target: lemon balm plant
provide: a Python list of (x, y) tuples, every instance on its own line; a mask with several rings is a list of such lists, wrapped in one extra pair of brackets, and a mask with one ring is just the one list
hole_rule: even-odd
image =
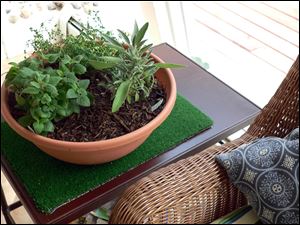
[[(13, 63), (11, 68), (7, 75), (5, 84), (14, 93), (17, 106), (20, 110), (24, 111), (24, 115), (17, 119), (19, 123), (26, 127), (33, 128), (34, 132), (41, 134), (54, 131), (53, 120), (58, 120), (80, 111), (80, 106), (87, 107), (91, 105), (91, 97), (86, 90), (89, 84), (89, 80), (85, 79), (80, 80), (76, 77), (86, 72), (86, 67), (80, 64), (82, 57), (79, 55), (73, 59), (66, 55), (56, 54), (45, 54), (29, 58), (18, 64)], [(57, 64), (58, 67), (54, 69), (51, 65)]]
[(96, 29), (88, 26), (82, 30), (78, 36), (69, 36), (62, 38), (59, 32), (49, 32), (49, 39), (44, 38), (38, 30), (33, 30), (34, 38), (31, 44), (34, 49), (33, 55), (19, 63), (11, 63), (12, 67), (6, 76), (5, 85), (2, 89), (2, 97), (1, 112), (4, 118), (15, 131), (25, 138), (31, 141), (48, 154), (65, 161), (80, 164), (93, 164), (107, 162), (122, 157), (137, 148), (169, 115), (175, 103), (176, 95), (176, 88), (175, 81), (170, 68), (182, 67), (175, 64), (167, 64), (151, 52), (152, 44), (146, 44), (144, 37), (148, 27), (148, 23), (144, 24), (141, 28), (135, 23), (131, 37), (119, 29), (120, 41), (102, 27)]

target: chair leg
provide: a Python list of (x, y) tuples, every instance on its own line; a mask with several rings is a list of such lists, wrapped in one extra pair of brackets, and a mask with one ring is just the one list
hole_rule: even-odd
[(11, 210), (10, 209), (8, 205), (7, 206), (7, 202), (4, 194), (4, 192), (1, 184), (1, 208), (2, 212), (7, 224), (15, 224), (15, 222), (10, 213)]

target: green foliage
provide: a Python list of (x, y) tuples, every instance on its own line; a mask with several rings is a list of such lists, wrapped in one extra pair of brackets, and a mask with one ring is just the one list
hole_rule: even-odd
[(108, 209), (104, 208), (98, 208), (92, 212), (93, 215), (97, 217), (106, 221), (109, 221), (109, 213)]
[[(6, 78), (5, 85), (15, 92), (15, 97), (19, 108), (23, 109), (27, 114), (19, 119), (19, 123), (24, 126), (31, 126), (36, 133), (43, 134), (54, 131), (53, 121), (61, 119), (75, 113), (79, 113), (79, 106), (89, 107), (91, 103), (87, 90), (90, 80), (80, 80), (76, 77), (86, 72), (86, 67), (80, 63), (83, 57), (79, 55), (74, 58), (61, 53), (52, 54), (46, 54), (42, 53), (36, 55), (35, 58), (29, 58), (18, 64), (13, 64)], [(57, 65), (57, 69), (53, 69), (54, 65)]]
[(206, 70), (208, 70), (210, 68), (208, 63), (203, 61), (200, 57), (197, 57), (193, 56), (192, 58), (195, 62)]
[[(33, 29), (31, 26), (30, 30), (33, 34), (33, 39), (27, 42), (28, 47), (29, 45), (33, 47), (34, 51), (38, 53), (52, 52), (52, 51), (56, 52), (59, 48), (59, 43), (62, 38), (62, 35), (59, 29), (58, 30), (56, 25), (52, 31), (47, 31), (44, 23), (41, 23), (40, 28), (38, 29)], [(48, 35), (48, 38), (44, 37)]]
[[(53, 53), (55, 58), (56, 53), (60, 52), (64, 55), (67, 55), (75, 59), (79, 56), (81, 56), (81, 63), (86, 67), (88, 60), (97, 59), (101, 56), (108, 56), (115, 55), (116, 51), (109, 46), (105, 45), (103, 41), (102, 33), (112, 37), (112, 33), (104, 29), (101, 23), (100, 18), (95, 15), (94, 19), (96, 24), (100, 24), (96, 29), (88, 24), (85, 26), (81, 23), (82, 30), (78, 36), (69, 35), (64, 38), (60, 30), (56, 28), (51, 31), (47, 31), (44, 24), (42, 23), (40, 28), (36, 29), (30, 28), (34, 36), (33, 40), (28, 42), (28, 45), (31, 45), (36, 53), (42, 54), (43, 53)], [(46, 34), (47, 38), (42, 34)]]
[[(58, 29), (48, 32), (42, 24), (40, 29), (30, 29), (34, 34), (34, 38), (30, 43), (34, 50), (34, 55), (26, 59), (19, 63), (11, 63), (12, 66), (7, 75), (5, 81), (5, 85), (14, 92), (18, 108), (24, 111), (25, 115), (18, 119), (20, 124), (39, 134), (45, 135), (49, 132), (53, 132), (55, 128), (53, 122), (69, 116), (73, 113), (80, 113), (80, 107), (90, 107), (94, 97), (87, 90), (90, 83), (90, 79), (79, 79), (81, 75), (86, 73), (91, 67), (97, 70), (104, 70), (111, 76), (105, 77), (107, 81), (103, 86), (110, 89), (113, 94), (112, 112), (117, 112), (126, 101), (130, 103), (146, 98), (149, 96), (156, 81), (154, 77), (155, 72), (160, 68), (174, 68), (181, 67), (180, 65), (172, 64), (155, 63), (150, 55), (152, 44), (146, 45), (146, 40), (143, 40), (148, 27), (148, 22), (139, 29), (136, 23), (131, 37), (121, 30), (117, 30), (122, 40), (120, 43), (110, 32), (105, 31), (98, 17), (99, 27), (94, 29), (89, 24), (85, 27), (81, 25), (82, 29), (79, 35), (75, 37), (70, 35), (64, 38)], [(162, 103), (161, 99), (153, 108), (153, 110), (157, 109)], [(42, 34), (47, 33), (47, 38)]]
[[(111, 88), (114, 95), (114, 99), (112, 108), (112, 112), (117, 112), (126, 100), (130, 103), (136, 101), (138, 101), (143, 98), (147, 98), (150, 94), (155, 83), (154, 75), (159, 68), (175, 68), (182, 67), (181, 65), (173, 64), (155, 63), (150, 55), (152, 44), (146, 45), (145, 46), (146, 40), (143, 39), (148, 28), (148, 23), (144, 24), (139, 30), (137, 23), (135, 23), (133, 32), (130, 38), (124, 31), (118, 30), (119, 34), (123, 41), (123, 43), (118, 41), (106, 34), (102, 34), (103, 38), (109, 43), (108, 45), (115, 49), (117, 53), (115, 57), (99, 57), (98, 60), (92, 60), (88, 62), (92, 67), (98, 70), (111, 69), (112, 77), (112, 83), (106, 85)], [(122, 44), (126, 44), (126, 47)]]
[(127, 81), (123, 81), (119, 86), (116, 92), (115, 99), (113, 103), (112, 110), (113, 113), (117, 111), (118, 111), (121, 106), (125, 101), (129, 91), (130, 90), (131, 82), (130, 80), (125, 80)]

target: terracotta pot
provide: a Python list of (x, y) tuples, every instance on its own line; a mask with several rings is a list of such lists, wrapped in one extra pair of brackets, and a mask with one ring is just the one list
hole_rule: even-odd
[[(8, 92), (4, 85), (2, 86), (1, 95), (1, 114), (10, 127), (20, 135), (33, 143), (44, 152), (58, 159), (75, 164), (100, 164), (118, 159), (130, 153), (143, 143), (158, 126), (167, 118), (175, 104), (176, 96), (176, 85), (174, 77), (170, 69), (161, 69), (155, 74), (158, 80), (165, 90), (167, 95), (167, 100), (164, 109), (159, 114), (159, 115), (143, 127), (125, 135), (115, 138), (107, 140), (88, 142), (72, 142), (57, 140), (38, 135), (21, 126), (12, 116), (9, 110), (7, 99)], [(161, 59), (153, 54), (150, 55), (158, 62), (163, 62)]]

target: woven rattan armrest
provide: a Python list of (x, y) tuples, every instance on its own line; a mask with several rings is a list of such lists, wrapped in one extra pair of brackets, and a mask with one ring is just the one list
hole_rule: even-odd
[(253, 139), (250, 135), (246, 135), (236, 140), (221, 146), (213, 146), (198, 154), (183, 160), (177, 162), (155, 172), (139, 181), (125, 192), (114, 208), (110, 223), (171, 223), (208, 223), (228, 213), (241, 206), (247, 204), (241, 193), (234, 187), (230, 184), (225, 171), (218, 166), (214, 159), (215, 155), (229, 151)]

